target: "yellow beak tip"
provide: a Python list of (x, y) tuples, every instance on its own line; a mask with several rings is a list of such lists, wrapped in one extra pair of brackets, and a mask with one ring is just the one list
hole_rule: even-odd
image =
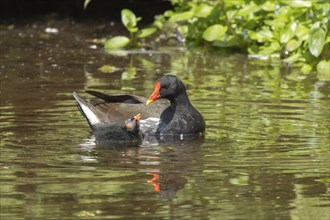
[(146, 105), (148, 105), (152, 103), (154, 101), (150, 99), (148, 99), (146, 103)]

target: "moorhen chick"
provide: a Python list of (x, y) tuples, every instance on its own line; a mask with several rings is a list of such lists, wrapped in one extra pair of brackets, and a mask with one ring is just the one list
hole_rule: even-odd
[(108, 95), (94, 91), (85, 91), (96, 97), (88, 102), (84, 100), (75, 92), (73, 94), (82, 113), (85, 117), (93, 130), (97, 129), (99, 124), (111, 124), (120, 123), (125, 120), (129, 116), (141, 113), (145, 119), (140, 121), (140, 130), (145, 136), (152, 135), (163, 138), (165, 136), (177, 136), (181, 139), (185, 136), (195, 135), (200, 136), (205, 132), (205, 123), (203, 117), (191, 104), (187, 95), (186, 89), (183, 83), (177, 76), (171, 75), (166, 75), (156, 80), (153, 92), (148, 99), (139, 96), (131, 95)]
[(122, 145), (125, 144), (140, 144), (144, 136), (140, 130), (139, 127), (140, 118), (141, 118), (140, 114), (138, 114), (133, 117), (126, 120), (123, 126), (121, 125), (111, 123), (100, 123), (94, 126), (93, 132), (95, 137), (95, 140), (99, 143), (113, 143)]

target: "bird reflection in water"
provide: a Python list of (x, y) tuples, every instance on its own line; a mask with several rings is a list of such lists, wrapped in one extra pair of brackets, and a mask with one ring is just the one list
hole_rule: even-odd
[(121, 170), (124, 168), (139, 172), (146, 173), (149, 177), (144, 181), (141, 184), (147, 183), (151, 185), (155, 193), (159, 193), (161, 199), (171, 199), (175, 197), (178, 191), (184, 188), (188, 180), (182, 175), (188, 175), (194, 171), (191, 168), (193, 161), (198, 161), (200, 149), (200, 145), (203, 143), (203, 139), (188, 141), (177, 141), (157, 143), (152, 143), (148, 142), (148, 145), (136, 146), (121, 146), (109, 145), (102, 143), (93, 142), (93, 139), (88, 139), (81, 146), (81, 148), (90, 152), (95, 151), (91, 159), (85, 156), (80, 160), (90, 161), (92, 160), (99, 163), (105, 162), (107, 167), (113, 166), (113, 170), (117, 168)]
[(176, 194), (179, 190), (183, 189), (186, 183), (187, 183), (187, 179), (178, 174), (165, 173), (161, 174), (154, 173), (150, 173), (153, 177), (152, 179), (148, 180), (148, 183), (152, 185), (155, 192), (160, 193), (160, 197), (163, 199), (170, 199), (174, 198)]

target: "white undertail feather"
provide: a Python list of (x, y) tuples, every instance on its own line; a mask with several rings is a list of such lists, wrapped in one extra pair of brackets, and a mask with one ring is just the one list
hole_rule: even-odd
[(80, 109), (83, 113), (88, 121), (88, 124), (89, 122), (90, 126), (94, 126), (95, 124), (100, 123), (100, 121), (96, 115), (94, 114), (92, 110), (91, 111), (92, 106), (88, 106), (91, 104), (89, 104), (84, 100), (75, 92), (73, 92), (73, 96), (74, 96), (80, 108)]
[(89, 108), (89, 107), (84, 105), (80, 103), (81, 104), (80, 106), (82, 110), (87, 118), (91, 125), (94, 125), (101, 122), (99, 120), (96, 116)]

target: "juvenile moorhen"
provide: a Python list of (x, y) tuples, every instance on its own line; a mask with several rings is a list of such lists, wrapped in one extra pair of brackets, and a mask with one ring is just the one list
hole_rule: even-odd
[(88, 102), (84, 100), (75, 92), (73, 94), (83, 115), (85, 116), (92, 129), (96, 129), (99, 124), (122, 123), (128, 116), (140, 113), (145, 119), (140, 121), (140, 131), (145, 135), (155, 135), (159, 137), (170, 136), (179, 136), (181, 140), (184, 135), (196, 135), (200, 136), (205, 130), (205, 123), (201, 114), (193, 107), (188, 98), (185, 86), (179, 78), (173, 75), (165, 75), (156, 81), (153, 92), (148, 99), (139, 96), (129, 95), (108, 95), (94, 91), (85, 91), (97, 98)]
[(141, 118), (140, 114), (138, 114), (133, 117), (126, 120), (124, 124), (125, 125), (121, 125), (110, 123), (99, 123), (94, 127), (93, 131), (95, 138), (96, 141), (100, 143), (104, 143), (127, 144), (137, 144), (141, 143), (142, 140), (144, 135), (142, 133), (139, 128), (140, 116)]

